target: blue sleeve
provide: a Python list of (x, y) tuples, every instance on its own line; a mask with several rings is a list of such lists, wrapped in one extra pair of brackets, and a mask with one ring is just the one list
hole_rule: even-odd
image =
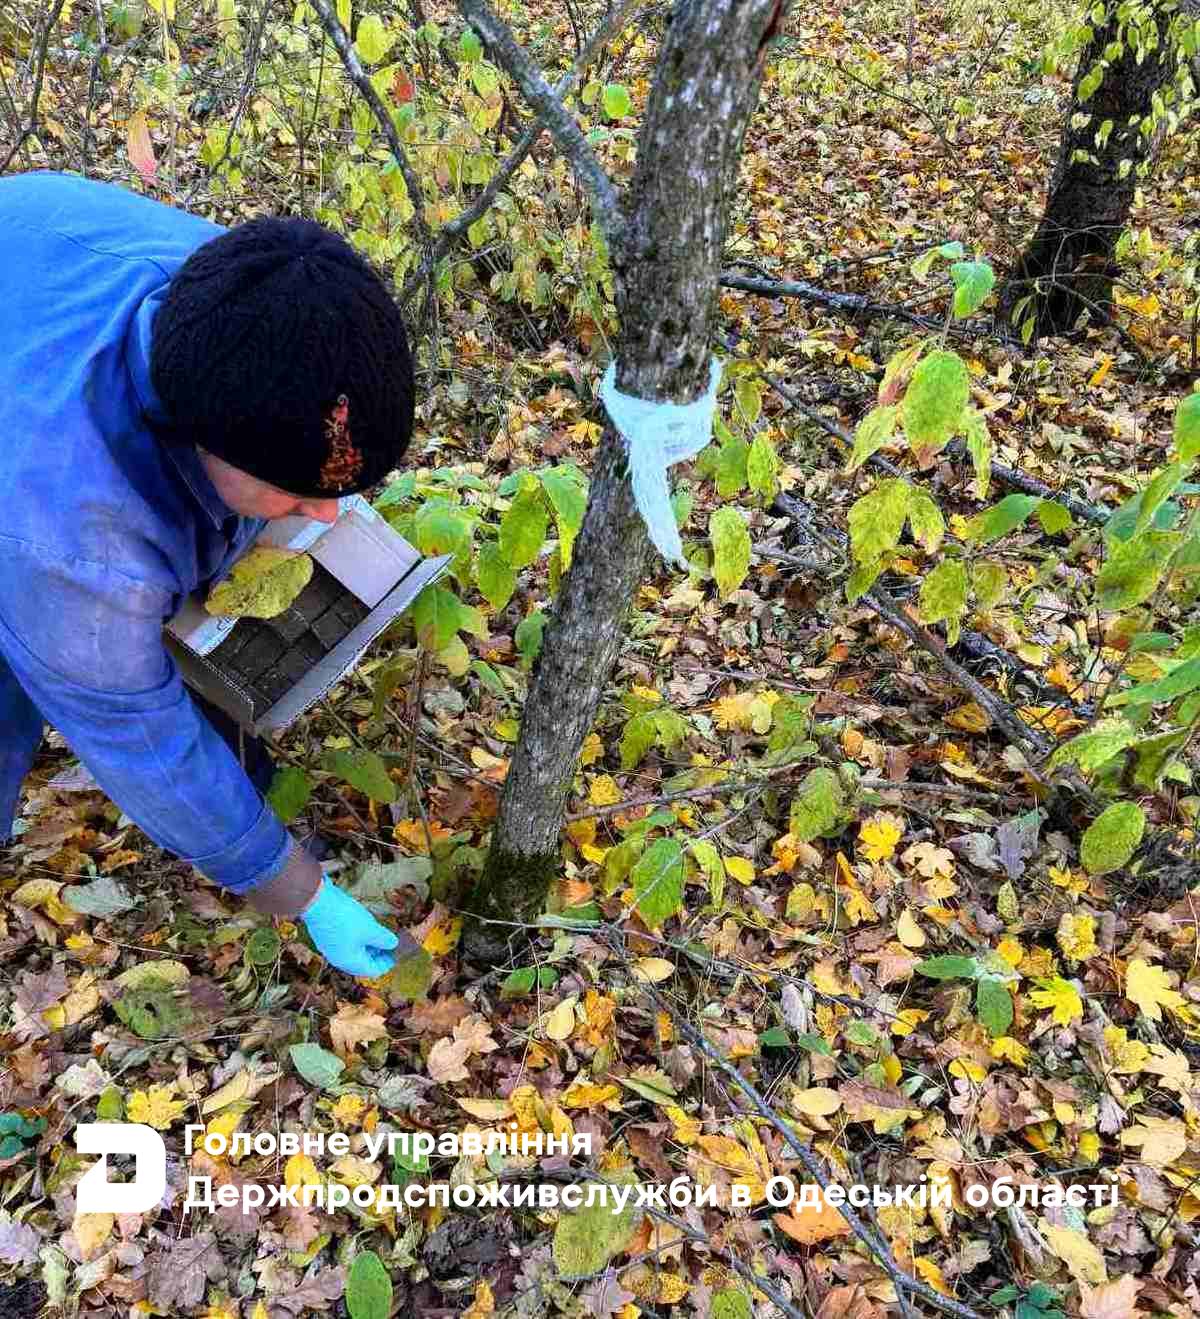
[(164, 590), (120, 575), (101, 564), (63, 560), (34, 546), (0, 536), (0, 652), (44, 718), (59, 731), (110, 798), (158, 845), (182, 857), (218, 884), (240, 895), (275, 876), (287, 861), (291, 838), (246, 776), (234, 753), (194, 705), (162, 641), (162, 623), (172, 601)]

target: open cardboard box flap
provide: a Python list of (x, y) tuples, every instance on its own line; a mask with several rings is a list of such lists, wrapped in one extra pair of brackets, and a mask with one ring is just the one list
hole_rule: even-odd
[(237, 681), (206, 658), (235, 628), (239, 620), (208, 614), (201, 592), (190, 597), (165, 629), (165, 642), (187, 683), (253, 733), (280, 732), (314, 704), (351, 669), (373, 639), (413, 602), (422, 589), (445, 573), (453, 556), (424, 558), (359, 495), (342, 499), (337, 521), (331, 525), (304, 518), (290, 517), (269, 522), (254, 543), (306, 551), (371, 611), (298, 682), (258, 718), (254, 717), (252, 699)]

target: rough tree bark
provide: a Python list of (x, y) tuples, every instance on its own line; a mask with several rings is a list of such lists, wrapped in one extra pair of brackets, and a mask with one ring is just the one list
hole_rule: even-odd
[[(1129, 26), (1120, 21), (1116, 4), (1079, 55), (1042, 221), (1002, 289), (1001, 306), (1011, 315), (1024, 296), (1033, 292), (1036, 334), (1068, 332), (1085, 309), (1108, 308), (1117, 267), (1113, 255), (1119, 235), (1126, 228), (1134, 192), (1140, 181), (1138, 168), (1151, 161), (1163, 137), (1161, 129), (1148, 140), (1137, 125), (1151, 112), (1153, 98), (1173, 81), (1180, 63), (1169, 30), (1179, 9), (1174, 0), (1152, 0), (1145, 7), (1142, 41), (1131, 41)], [(1088, 99), (1080, 100), (1080, 85), (1113, 42), (1123, 42), (1123, 52), (1106, 67), (1101, 85)], [(1107, 139), (1097, 145), (1097, 131), (1108, 120), (1113, 124)], [(1132, 162), (1122, 176), (1121, 161)], [(1076, 126), (1077, 115), (1086, 120)], [(1153, 49), (1143, 48), (1156, 39)]]
[[(606, 223), (621, 328), (616, 348), (618, 389), (642, 397), (686, 403), (703, 393), (708, 383), (713, 325), (730, 196), (735, 186), (744, 130), (756, 103), (766, 45), (779, 17), (782, 0), (684, 0), (676, 7), (664, 42), (639, 139), (636, 173), (616, 224)], [(517, 923), (537, 917), (560, 864), (559, 837), (566, 796), (620, 646), (629, 603), (645, 568), (649, 543), (627, 479), (623, 441), (609, 424), (599, 445), (585, 518), (550, 617), (523, 713), (520, 739), (503, 789), (490, 855), (469, 907), (474, 917), (465, 930), (466, 951), (479, 959), (502, 956)], [(600, 212), (610, 199), (592, 186)]]

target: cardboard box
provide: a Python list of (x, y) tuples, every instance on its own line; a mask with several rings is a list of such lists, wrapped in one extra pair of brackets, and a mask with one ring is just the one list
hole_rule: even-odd
[(254, 543), (307, 551), (315, 561), (313, 579), (289, 609), (272, 620), (222, 618), (209, 614), (204, 607), (205, 592), (191, 596), (165, 629), (164, 640), (186, 683), (255, 735), (283, 731), (350, 671), (372, 640), (411, 604), (423, 588), (444, 574), (453, 556), (425, 559), (359, 495), (341, 500), (338, 520), (331, 525), (295, 516), (269, 522)]

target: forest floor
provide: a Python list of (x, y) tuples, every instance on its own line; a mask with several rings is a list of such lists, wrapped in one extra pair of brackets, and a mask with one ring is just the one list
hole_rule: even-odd
[[(940, 663), (845, 593), (827, 568), (789, 564), (820, 549), (769, 502), (741, 492), (756, 554), (743, 587), (721, 599), (709, 574), (651, 567), (574, 786), (552, 911), (600, 923), (542, 928), (512, 964), (481, 969), (460, 958), (458, 902), (485, 852), (529, 674), (518, 627), (552, 598), (545, 556), (467, 645), (471, 666), (455, 677), (397, 629), (278, 746), (318, 784), (307, 811), (335, 846), (334, 873), (417, 937), (429, 960), (372, 983), (333, 972), (288, 921), (270, 927), (153, 845), (102, 796), (52, 732), (22, 801), (22, 832), (0, 866), (0, 1152), (0, 1315), (64, 1305), (86, 1314), (261, 1319), (345, 1311), (345, 1272), (356, 1251), (375, 1250), (391, 1276), (395, 1314), (768, 1315), (779, 1298), (820, 1319), (877, 1319), (934, 1312), (927, 1296), (898, 1300), (893, 1278), (838, 1214), (766, 1202), (771, 1177), (812, 1180), (789, 1141), (716, 1059), (725, 1059), (845, 1184), (948, 1186), (950, 1207), (883, 1206), (873, 1218), (896, 1266), (972, 1312), (1030, 1319), (1200, 1315), (1200, 987), (1194, 785), (1172, 782), (1140, 799), (1153, 824), (1193, 851), (1096, 877), (1080, 867), (1083, 806), (1046, 801), (1033, 765)], [(956, 239), (1003, 271), (1037, 222), (1069, 76), (1040, 74), (1034, 61), (1065, 19), (1037, 8), (961, 2), (914, 10), (882, 0), (855, 11), (794, 14), (781, 38), (747, 142), (728, 262), (944, 316), (946, 283), (912, 268), (927, 246)], [(1188, 246), (1199, 173), (1192, 134), (1174, 142), (1138, 198), (1114, 323), (1025, 347), (996, 330), (959, 343), (1002, 463), (1091, 505), (1114, 510), (1164, 457), (1175, 407), (1197, 374)], [(562, 255), (543, 266), (553, 296), (521, 310), (480, 288), (447, 299), (423, 361), (425, 389), (410, 460), (427, 490), (439, 468), (466, 506), (489, 511), (504, 475), (549, 461), (589, 467), (602, 413), (592, 391), (605, 354), (605, 323), (559, 291), (577, 275)], [(608, 1269), (565, 1270), (558, 1213), (539, 1209), (183, 1210), (189, 1175), (218, 1184), (488, 1182), (498, 1167), (470, 1154), (409, 1168), (366, 1157), (366, 1135), (482, 1131), (589, 1135), (591, 1158), (509, 1158), (506, 1175), (539, 1182), (631, 1168), (640, 1182), (715, 1187), (716, 1206), (641, 1216)], [(968, 621), (994, 648), (956, 653), (972, 675), (1054, 743), (1087, 726), (1102, 689), (1103, 624), (1071, 577), (1042, 571), (1059, 544), (1032, 525), (1002, 543), (1020, 600)], [(871, 405), (886, 361), (921, 332), (902, 319), (722, 290), (723, 342), (827, 419), (851, 430)], [(845, 475), (846, 448), (767, 383), (721, 406), (730, 428), (767, 435), (783, 460), (778, 482), (826, 534), (842, 529), (865, 474)], [(168, 1205), (148, 1215), (76, 1214), (73, 1124), (96, 1117), (150, 1123), (168, 1140)], [(158, 132), (159, 196), (227, 219), (271, 209), (288, 186), (264, 150), (231, 191), (207, 191), (202, 127), (183, 123), (169, 158)], [(680, 912), (652, 930), (639, 917), (627, 842), (656, 830), (697, 842)], [(183, 1154), (186, 1123), (214, 1132), (345, 1131), (352, 1153), (312, 1162)], [(874, 783), (840, 827), (800, 842), (788, 825), (797, 779), (816, 765), (849, 764)], [(46, 97), (53, 129), (17, 165), (74, 168), (69, 113), (87, 94), (87, 62), (50, 59)], [(93, 173), (143, 189), (123, 152), (135, 72), (99, 98)], [(397, 801), (381, 804), (314, 768), (324, 752), (360, 745), (388, 755)], [(780, 711), (803, 712), (811, 748), (803, 762), (736, 792), (717, 778), (767, 766)], [(526, 193), (527, 222), (558, 225), (568, 252), (573, 188), (543, 143), (544, 193)], [(627, 764), (621, 745), (631, 715), (658, 708), (680, 715), (682, 737)], [(946, 457), (924, 476), (951, 517), (979, 511), (966, 462)], [(654, 43), (635, 29), (605, 64), (644, 105)], [(572, 49), (571, 27), (557, 11), (516, 26), (536, 50)], [(986, 968), (1003, 976), (1014, 1012), (998, 1030), (971, 983)], [(968, 1199), (1007, 1182), (1030, 1193), (1023, 1205), (983, 1213)], [(916, 594), (916, 550), (884, 582), (901, 605)], [(1056, 1204), (1049, 1191), (1104, 1186), (1104, 1205)], [(694, 491), (693, 539), (720, 499), (703, 483)], [(399, 663), (408, 677), (377, 704), (379, 673)], [(617, 175), (628, 172), (619, 137), (605, 147)]]

